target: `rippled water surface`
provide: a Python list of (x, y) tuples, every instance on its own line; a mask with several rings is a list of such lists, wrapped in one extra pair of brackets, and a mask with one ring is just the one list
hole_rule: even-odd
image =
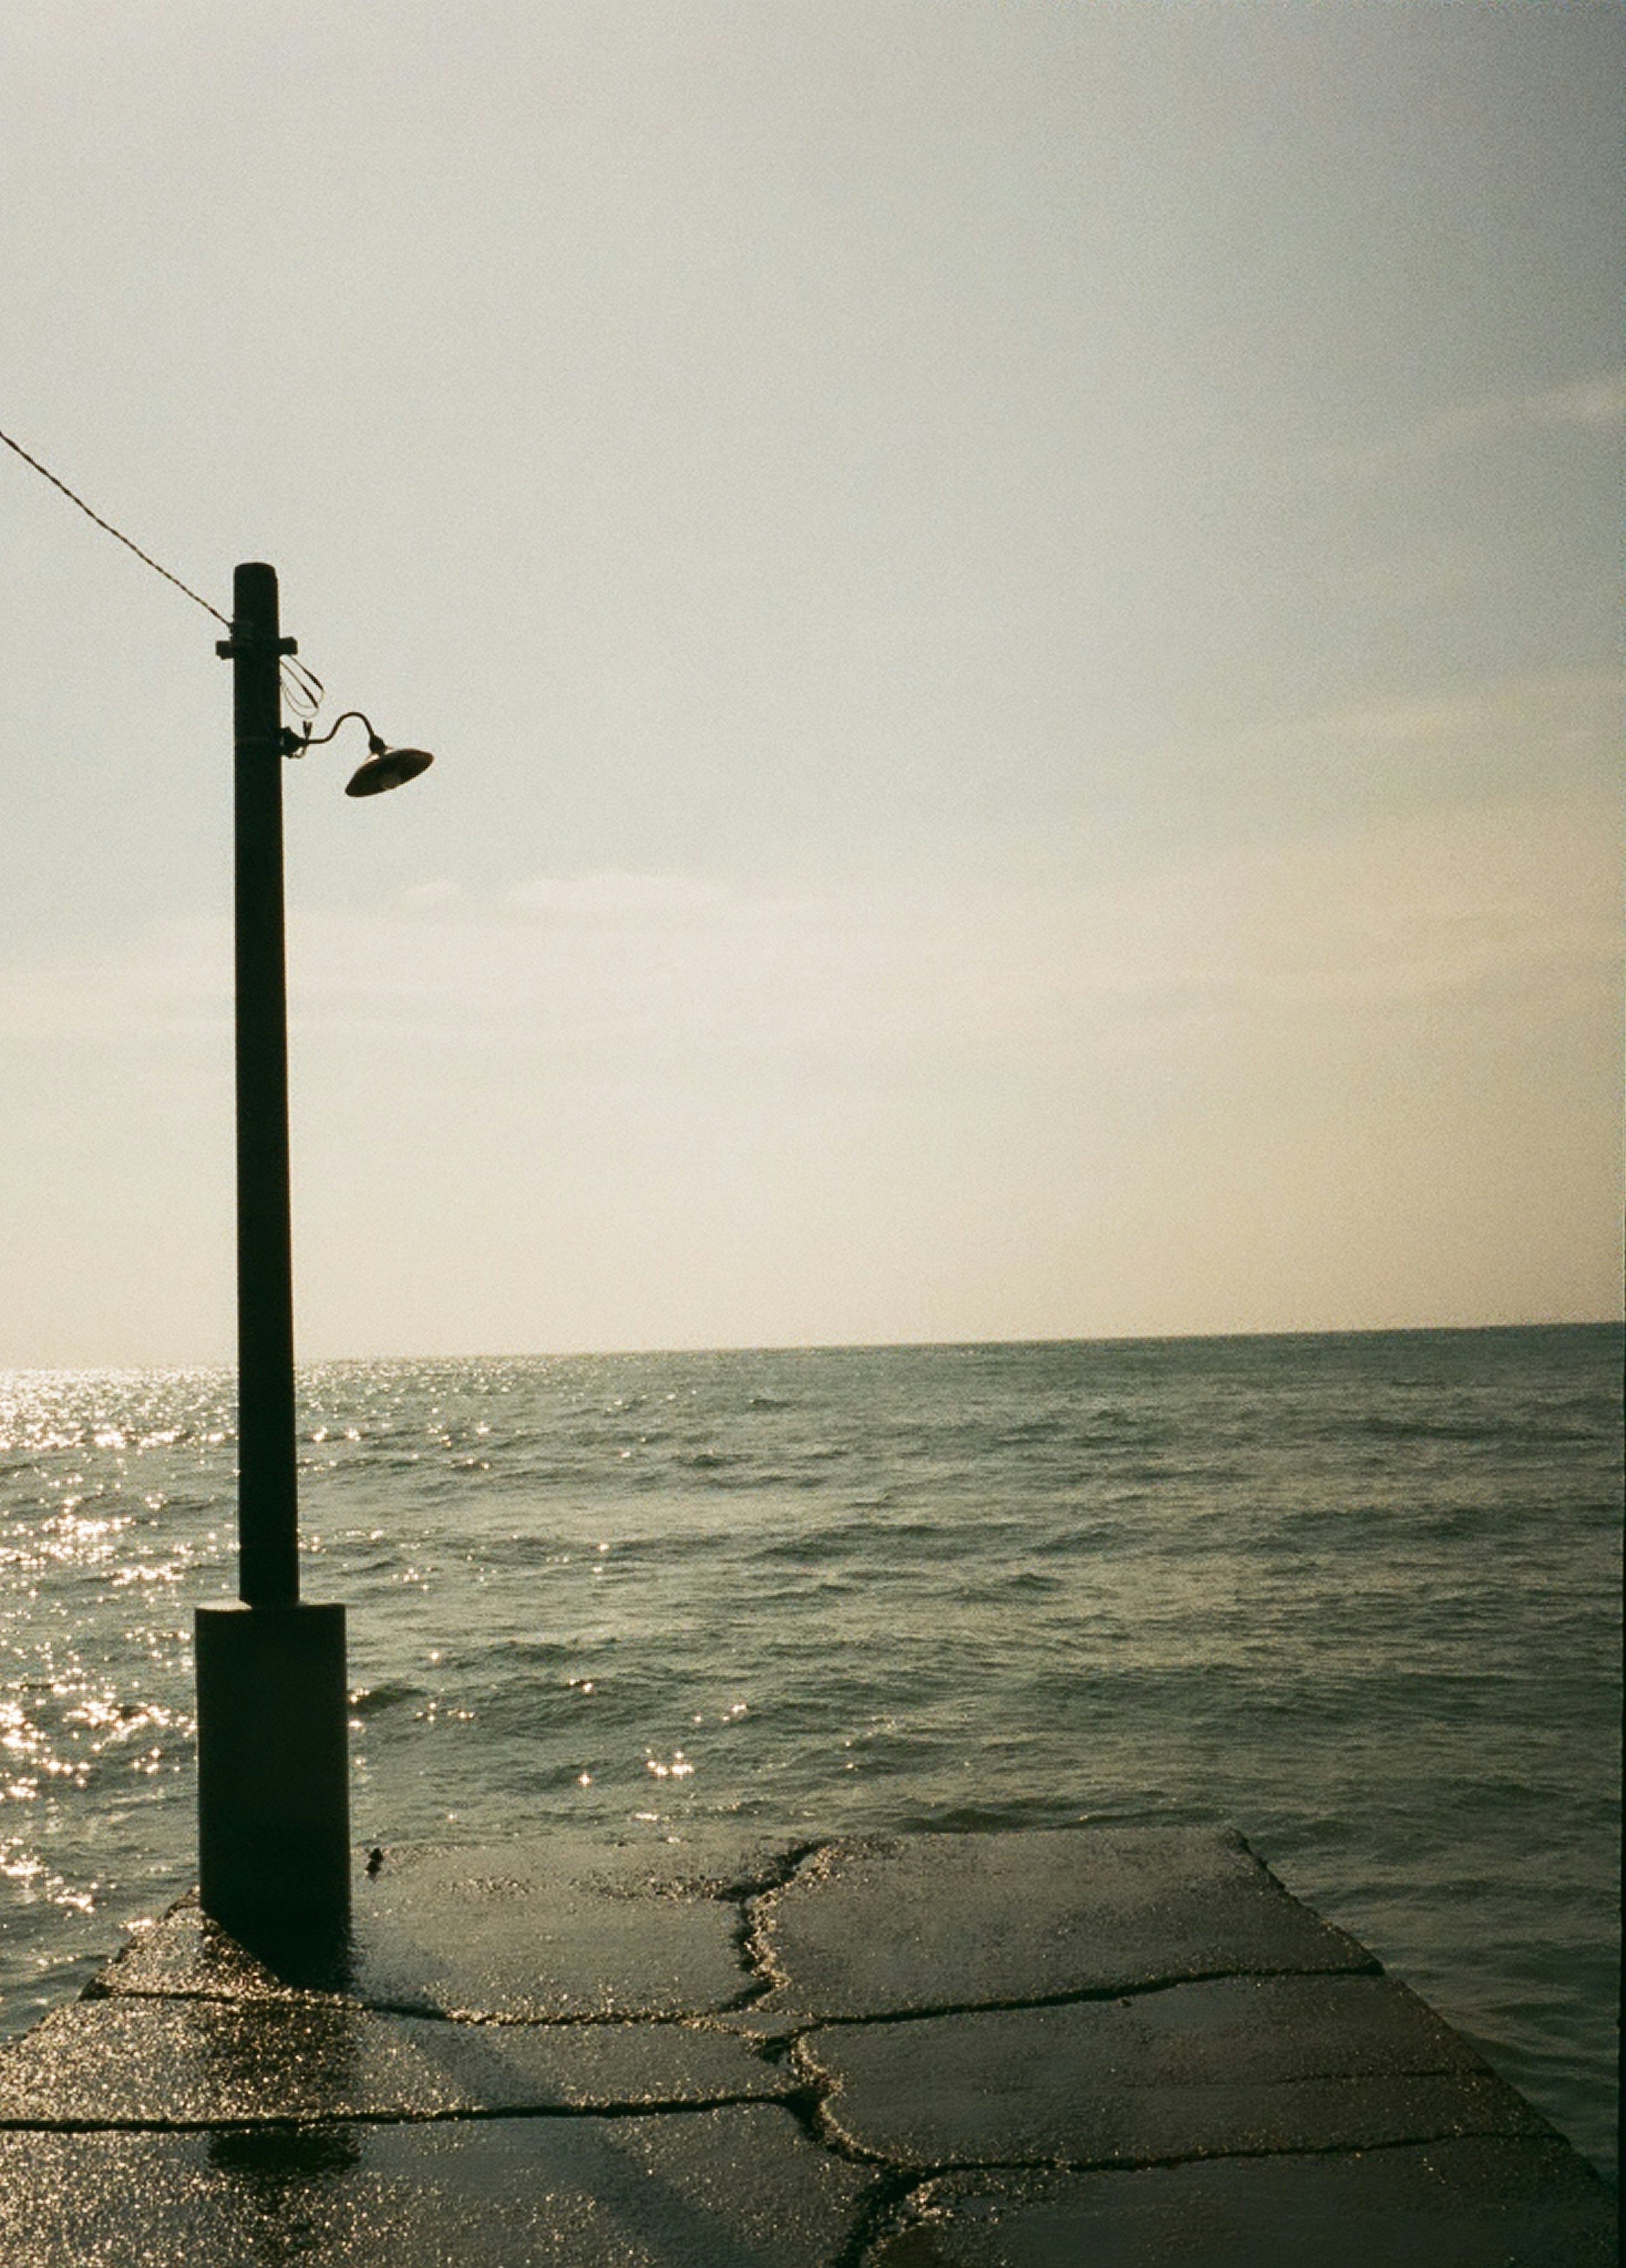
[[(1620, 1690), (1621, 1331), (1584, 1329), (342, 1365), (305, 1373), (301, 1418), (305, 1595), (349, 1605), (357, 1839), (500, 1837), (571, 1820), (670, 1835), (694, 1816), (732, 1816), (814, 1830), (1157, 1818), (1233, 1822), (1297, 1892), (1358, 1935), (1457, 2023), (1600, 2164), (1613, 2165)], [(202, 1373), (15, 1373), (0, 1383), (0, 2029), (16, 2031), (77, 1990), (134, 1919), (157, 1912), (195, 1874), (190, 1610), (234, 1591), (234, 1381)]]

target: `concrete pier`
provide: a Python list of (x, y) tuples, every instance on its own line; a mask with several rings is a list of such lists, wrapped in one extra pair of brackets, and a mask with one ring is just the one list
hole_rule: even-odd
[(260, 2262), (337, 2268), (1598, 2268), (1616, 2259), (1613, 2198), (1567, 2142), (1361, 1946), (1293, 1901), (1235, 1835), (1106, 1825), (1059, 1832), (789, 1842), (694, 1834), (665, 1845), (560, 1837), (480, 1850), (405, 1847), (355, 1873), (349, 1971), (271, 1972), (184, 1901), (109, 1966), (85, 1996), (0, 2054), (0, 2257), (11, 2268), (210, 2268)]

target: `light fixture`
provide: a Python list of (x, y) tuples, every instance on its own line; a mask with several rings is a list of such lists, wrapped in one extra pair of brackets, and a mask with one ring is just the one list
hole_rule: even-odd
[(394, 789), (423, 773), (434, 761), (431, 753), (422, 748), (389, 747), (379, 734), (363, 711), (346, 711), (323, 735), (313, 735), (308, 724), (301, 735), (284, 727), (283, 734), (283, 754), (291, 756), (303, 755), (308, 747), (331, 740), (343, 724), (353, 718), (363, 724), (367, 733), (370, 755), (348, 782), (345, 792), (351, 797), (372, 796)]

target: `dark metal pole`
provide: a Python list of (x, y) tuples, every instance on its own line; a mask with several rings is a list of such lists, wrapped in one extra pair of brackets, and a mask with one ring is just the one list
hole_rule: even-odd
[(291, 1976), (330, 1983), (341, 1973), (349, 1909), (348, 1723), (344, 1608), (299, 1602), (291, 1241), (281, 773), (283, 758), (279, 659), (295, 645), (280, 636), (276, 576), (268, 564), (237, 567), (232, 635), (217, 650), (233, 664), (235, 741), (236, 1071), (239, 1314), (239, 1607), (195, 1609), (200, 1898), (206, 1914)]
[(239, 1492), (239, 1596), (250, 1606), (289, 1605), (298, 1599), (283, 898), (280, 656), (295, 652), (295, 642), (280, 637), (277, 581), (270, 565), (247, 563), (235, 571), (232, 636), (217, 648), (234, 665), (236, 1108)]

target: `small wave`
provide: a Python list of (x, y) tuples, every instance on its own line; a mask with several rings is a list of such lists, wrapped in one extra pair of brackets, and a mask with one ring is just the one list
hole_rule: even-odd
[(1543, 1441), (1552, 1438), (1556, 1429), (1534, 1425), (1526, 1418), (1512, 1420), (1488, 1411), (1483, 1417), (1406, 1416), (1373, 1412), (1353, 1418), (1348, 1427), (1352, 1433), (1377, 1440), (1437, 1440), (1444, 1443), (1502, 1445), (1529, 1440), (1538, 1432)]
[(349, 1706), (352, 1714), (365, 1720), (383, 1714), (388, 1711), (416, 1701), (423, 1697), (423, 1689), (415, 1684), (385, 1682), (375, 1687), (361, 1689), (350, 1696)]
[(1129, 1542), (1129, 1532), (1117, 1522), (1098, 1520), (1083, 1520), (1061, 1533), (1037, 1538), (1026, 1547), (1032, 1557), (1069, 1557), (1117, 1550)]
[(1052, 1594), (1066, 1591), (1070, 1587), (1062, 1578), (1031, 1569), (1015, 1569), (1004, 1573), (992, 1574), (964, 1586), (960, 1595), (969, 1602), (995, 1602), (1007, 1596), (1030, 1594)]
[(1090, 1823), (1091, 1814), (1078, 1810), (1075, 1798), (1033, 1795), (984, 1802), (953, 1802), (903, 1812), (898, 1819), (898, 1831), (904, 1833), (985, 1833), (1025, 1829), (1078, 1829)]
[(1064, 1435), (1070, 1435), (1076, 1430), (1071, 1421), (1053, 1416), (1041, 1416), (991, 1432), (989, 1437), (990, 1446), (995, 1448), (1020, 1447), (1029, 1443), (1046, 1441)]

